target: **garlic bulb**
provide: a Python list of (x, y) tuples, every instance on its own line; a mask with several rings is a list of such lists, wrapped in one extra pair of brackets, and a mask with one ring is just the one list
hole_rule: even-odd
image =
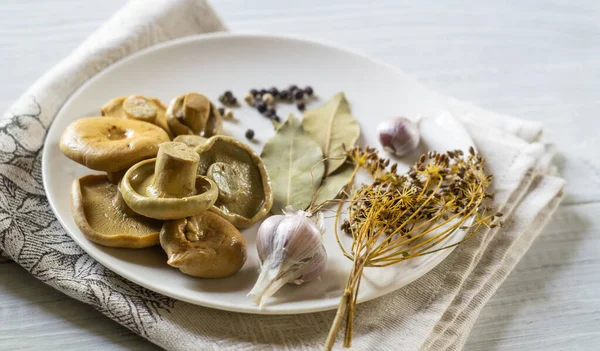
[(407, 155), (416, 149), (420, 140), (420, 135), (417, 125), (404, 117), (395, 117), (381, 122), (378, 127), (379, 140), (385, 150), (399, 157)]
[(293, 211), (287, 208), (283, 215), (277, 215), (267, 218), (261, 225), (258, 231), (256, 246), (262, 264), (259, 276), (253, 288), (248, 295), (252, 296), (255, 303), (262, 306), (266, 300), (287, 283), (301, 284), (318, 278), (326, 267), (327, 257), (326, 251), (322, 243), (323, 228), (322, 223), (322, 215), (318, 213), (316, 221), (309, 218), (309, 214), (303, 211)]

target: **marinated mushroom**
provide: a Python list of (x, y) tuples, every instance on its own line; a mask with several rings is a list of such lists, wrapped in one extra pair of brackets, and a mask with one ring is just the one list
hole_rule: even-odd
[(125, 118), (138, 120), (155, 124), (164, 129), (169, 135), (170, 133), (167, 123), (166, 116), (166, 107), (159, 99), (147, 97), (140, 95), (134, 95), (127, 97), (121, 97), (115, 98), (108, 102), (100, 109), (103, 116), (108, 116)]
[(126, 169), (138, 162), (145, 159), (156, 157), (159, 144), (170, 140), (166, 132), (161, 128), (149, 123), (115, 117), (88, 117), (77, 120), (69, 125), (61, 136), (59, 147), (65, 156), (91, 169), (107, 172), (108, 178), (112, 183), (117, 183)]
[(185, 135), (180, 135), (173, 139), (174, 142), (181, 142), (192, 148), (194, 148), (198, 146), (199, 145), (204, 144), (207, 140), (207, 138), (202, 137), (198, 135), (191, 135), (183, 134)]
[(273, 194), (270, 180), (265, 167), (260, 157), (256, 155), (250, 147), (232, 138), (224, 136), (215, 136), (208, 139), (206, 143), (198, 146), (195, 151), (200, 155), (198, 174), (205, 175), (215, 183), (219, 190), (217, 200), (210, 210), (218, 214), (239, 228), (248, 227), (263, 218), (270, 210), (273, 203)]
[(229, 276), (237, 272), (244, 265), (246, 258), (246, 241), (239, 231), (230, 223), (218, 215), (211, 212), (205, 212), (194, 216), (165, 222), (160, 233), (160, 244), (168, 256), (168, 264), (181, 270), (184, 274), (205, 278), (219, 278)]
[(71, 191), (71, 206), (75, 222), (86, 237), (93, 242), (106, 246), (124, 248), (142, 248), (157, 245), (159, 241), (159, 234), (163, 222), (141, 216), (128, 209), (119, 193), (117, 185), (111, 183), (105, 175), (88, 175), (73, 181)]
[(169, 129), (174, 136), (190, 134), (193, 135), (199, 135), (207, 138), (221, 133), (222, 129), (222, 118), (216, 106), (204, 95), (192, 92), (175, 97), (170, 103), (166, 113), (166, 118)]
[(186, 145), (179, 142), (167, 142), (160, 145), (157, 158), (139, 162), (128, 170), (121, 181), (119, 187), (126, 204), (135, 212), (151, 218), (167, 220), (172, 219), (177, 219), (195, 215), (205, 211), (213, 205), (217, 199), (218, 191), (216, 184), (211, 180), (196, 173), (198, 167), (199, 155)]

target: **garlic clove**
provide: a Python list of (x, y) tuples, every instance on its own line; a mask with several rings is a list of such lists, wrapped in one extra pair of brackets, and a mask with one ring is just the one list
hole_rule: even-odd
[(317, 279), (326, 267), (327, 256), (325, 250), (322, 246), (314, 256), (308, 258), (303, 261), (288, 260), (282, 260), (278, 254), (271, 255), (263, 263), (260, 274), (253, 288), (248, 295), (253, 297), (253, 302), (262, 307), (268, 298), (270, 297), (282, 287), (290, 282), (299, 285), (309, 281)]
[(382, 146), (385, 150), (399, 157), (405, 156), (414, 151), (418, 147), (420, 140), (420, 135), (418, 127), (415, 123), (404, 117), (395, 117), (383, 121), (379, 124), (378, 129), (379, 139)]
[(270, 249), (273, 245), (273, 239), (276, 237), (271, 233), (275, 232), (280, 223), (285, 219), (285, 215), (273, 215), (264, 220), (258, 230), (256, 244), (259, 258), (262, 263), (266, 258), (269, 253)]
[(288, 209), (284, 215), (271, 216), (262, 223), (259, 229), (256, 242), (258, 253), (262, 263), (259, 276), (253, 288), (248, 295), (252, 296), (255, 303), (262, 306), (266, 300), (287, 283), (301, 284), (318, 278), (325, 268), (327, 261), (327, 254), (322, 242), (322, 215), (316, 215), (314, 221), (310, 218), (308, 213), (301, 211), (293, 211)]
[(262, 269), (255, 285), (248, 295), (252, 296), (253, 302), (261, 308), (265, 305), (266, 300), (286, 284), (294, 280), (293, 276), (296, 274), (292, 271), (288, 270), (284, 272), (281, 272), (277, 269)]
[(321, 246), (320, 252), (313, 258), (313, 262), (311, 264), (304, 273), (297, 277), (293, 282), (294, 284), (298, 285), (315, 280), (319, 279), (323, 272), (325, 271), (327, 259), (327, 254), (325, 248)]

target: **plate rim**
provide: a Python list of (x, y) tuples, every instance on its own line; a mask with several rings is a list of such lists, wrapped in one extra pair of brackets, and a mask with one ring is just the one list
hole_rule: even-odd
[[(168, 291), (160, 287), (150, 286), (144, 282), (137, 279), (135, 275), (119, 269), (117, 264), (100, 259), (96, 253), (86, 250), (82, 244), (85, 239), (72, 234), (59, 215), (48, 193), (48, 174), (51, 169), (48, 165), (49, 151), (48, 138), (55, 126), (54, 121), (68, 103), (87, 87), (92, 84), (103, 75), (115, 69), (119, 66), (144, 55), (167, 48), (192, 42), (219, 40), (225, 38), (249, 38), (263, 40), (277, 40), (290, 41), (319, 46), (326, 49), (331, 49), (366, 60), (390, 70), (396, 75), (401, 76), (412, 84), (420, 86), (434, 93), (436, 91), (426, 87), (415, 78), (407, 74), (397, 67), (380, 60), (340, 45), (318, 40), (309, 39), (299, 36), (241, 32), (214, 32), (212, 33), (197, 34), (165, 41), (140, 50), (114, 62), (105, 68), (97, 72), (76, 88), (68, 97), (56, 112), (44, 137), (41, 166), (42, 170), (42, 182), (49, 205), (54, 215), (62, 227), (84, 252), (107, 269), (129, 281), (150, 290), (181, 301), (196, 305), (225, 311), (250, 314), (271, 315), (287, 315), (311, 313), (326, 311), (337, 309), (338, 304), (324, 303), (330, 299), (313, 304), (311, 308), (301, 307), (289, 308), (284, 311), (280, 310), (260, 309), (257, 305), (256, 309), (218, 304), (211, 301), (198, 301), (176, 292)], [(423, 269), (420, 265), (412, 276), (404, 285), (388, 289), (381, 289), (367, 298), (363, 296), (358, 299), (357, 303), (373, 300), (396, 291), (420, 278), (445, 260), (456, 247), (454, 247), (441, 251), (435, 264), (427, 269)]]

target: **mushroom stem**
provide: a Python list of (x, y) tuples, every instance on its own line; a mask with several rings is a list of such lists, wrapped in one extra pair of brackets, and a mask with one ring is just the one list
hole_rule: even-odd
[(127, 169), (124, 170), (116, 172), (107, 172), (107, 177), (109, 182), (113, 184), (118, 184), (119, 182), (123, 177), (127, 170)]
[(180, 198), (196, 194), (196, 175), (200, 156), (185, 144), (178, 142), (167, 142), (160, 145), (155, 167), (155, 175), (151, 187), (154, 190), (157, 197), (175, 197)]

